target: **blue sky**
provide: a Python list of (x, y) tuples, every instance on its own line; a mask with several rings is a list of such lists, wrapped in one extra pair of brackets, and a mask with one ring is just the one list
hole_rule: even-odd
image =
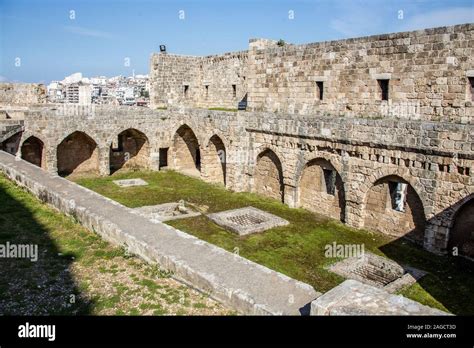
[[(170, 53), (193, 55), (206, 55), (247, 49), (249, 38), (260, 37), (284, 40), (293, 43), (305, 43), (463, 23), (474, 22), (474, 0), (186, 0), (40, 0), (0, 0), (0, 81), (42, 82), (47, 83), (75, 72), (82, 72), (85, 76), (106, 75), (131, 75), (133, 68), (137, 74), (148, 73), (149, 59), (152, 52), (158, 51), (159, 44), (166, 44)], [(289, 11), (294, 11), (294, 19), (289, 18)], [(403, 18), (399, 19), (399, 11), (403, 11)]]

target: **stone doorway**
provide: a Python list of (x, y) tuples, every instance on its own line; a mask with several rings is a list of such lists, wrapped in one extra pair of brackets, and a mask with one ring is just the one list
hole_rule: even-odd
[(39, 139), (33, 136), (32, 136), (23, 142), (21, 149), (21, 158), (39, 167), (44, 168), (45, 164), (44, 151), (44, 143)]

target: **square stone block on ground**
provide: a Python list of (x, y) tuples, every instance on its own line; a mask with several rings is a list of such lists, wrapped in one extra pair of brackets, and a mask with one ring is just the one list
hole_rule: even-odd
[(148, 183), (142, 179), (138, 179), (140, 178), (136, 179), (130, 179), (116, 180), (112, 181), (117, 185), (121, 187), (143, 186), (148, 185)]
[(194, 210), (190, 207), (180, 202), (172, 202), (158, 205), (138, 207), (134, 210), (140, 214), (153, 221), (160, 221), (162, 222), (172, 220), (185, 218), (194, 217), (201, 215), (201, 213)]
[(288, 221), (272, 214), (253, 207), (246, 207), (243, 208), (225, 211), (207, 215), (211, 220), (217, 224), (230, 230), (242, 236), (263, 231), (280, 226), (289, 225)]
[(395, 292), (401, 288), (414, 283), (427, 273), (412, 267), (399, 265), (398, 263), (387, 258), (376, 255), (366, 251), (362, 257), (350, 257), (336, 263), (328, 267), (329, 270), (346, 278), (356, 280), (375, 287), (383, 289), (390, 293)]
[(450, 315), (450, 314), (437, 309), (426, 306), (400, 295), (391, 294), (382, 289), (365, 284), (352, 279), (345, 281), (339, 285), (333, 288), (312, 302), (310, 313), (312, 315), (399, 315)]

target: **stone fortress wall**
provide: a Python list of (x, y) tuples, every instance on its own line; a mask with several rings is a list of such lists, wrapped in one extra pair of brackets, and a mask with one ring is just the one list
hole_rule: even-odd
[[(371, 53), (384, 51), (388, 63), (383, 63), (384, 70), (376, 69), (374, 74), (391, 74), (389, 98), (403, 98), (395, 79), (404, 80), (419, 67), (436, 65), (434, 55), (445, 55), (444, 45), (458, 45), (463, 48), (450, 50), (459, 63), (451, 65), (439, 63), (438, 70), (427, 70), (413, 79), (415, 101), (424, 104), (418, 117), (379, 116), (375, 94), (360, 92), (360, 105), (354, 93), (350, 112), (322, 111), (322, 107), (305, 116), (302, 108), (257, 111), (268, 99), (265, 93), (289, 93), (298, 87), (277, 88), (272, 84), (291, 81), (269, 70), (264, 74), (252, 67), (255, 56), (290, 59), (293, 54), (301, 56), (312, 47), (331, 47), (336, 54), (326, 59), (335, 59), (344, 51), (337, 42), (300, 46), (274, 47), (270, 40), (254, 40), (247, 55), (240, 53), (202, 58), (159, 54), (152, 57), (151, 64), (153, 109), (136, 107), (92, 106), (87, 107), (50, 105), (29, 108), (23, 130), (12, 136), (8, 143), (17, 145), (7, 150), (53, 173), (67, 174), (90, 170), (105, 176), (122, 167), (137, 166), (157, 170), (167, 167), (237, 191), (253, 191), (281, 201), (292, 207), (302, 207), (341, 221), (356, 228), (364, 228), (397, 237), (406, 237), (436, 253), (444, 254), (458, 247), (465, 256), (474, 257), (473, 217), (474, 213), (474, 126), (472, 122), (472, 105), (466, 100), (468, 76), (474, 67), (471, 54), (473, 47), (472, 32), (473, 24), (405, 33), (339, 41), (343, 45), (374, 45), (361, 60), (368, 62), (379, 57)], [(433, 51), (425, 54), (426, 63), (407, 64), (407, 76), (395, 75), (398, 69), (388, 70), (391, 57), (408, 54), (387, 48), (388, 42), (396, 42), (409, 48), (412, 37), (427, 40), (422, 47)], [(211, 83), (237, 83), (237, 99), (211, 96)], [(236, 112), (212, 111), (207, 107), (229, 107), (228, 101), (237, 102), (244, 93), (248, 93), (248, 110)], [(368, 69), (346, 73), (339, 64), (341, 71), (328, 76), (366, 76), (360, 86), (374, 82)], [(209, 96), (213, 101), (207, 105), (202, 97), (203, 82), (209, 83)], [(261, 100), (253, 81), (265, 80), (275, 76), (275, 82), (261, 82)], [(454, 92), (452, 102), (447, 99), (450, 88), (462, 86), (463, 92)], [(299, 65), (317, 64), (317, 60), (293, 64), (296, 72)], [(278, 69), (290, 69), (288, 62), (279, 61)], [(188, 83), (188, 94), (184, 100), (184, 83)], [(334, 92), (329, 89), (323, 93), (329, 99)], [(329, 88), (332, 82), (326, 79), (322, 87)], [(208, 80), (219, 75), (229, 79)], [(435, 100), (441, 101), (441, 106), (430, 105)], [(443, 41), (448, 33), (453, 42)], [(350, 84), (341, 82), (341, 91)], [(326, 76), (319, 70), (313, 74)], [(297, 76), (312, 76), (300, 72)], [(332, 108), (336, 101), (324, 107)], [(286, 99), (278, 96), (279, 103)]]
[[(469, 78), (474, 78), (474, 24), (438, 28), (300, 45), (286, 44), (280, 47), (275, 40), (251, 39), (248, 51), (207, 57), (190, 57), (165, 54), (154, 54), (151, 61), (152, 106), (164, 107), (178, 103), (196, 107), (216, 107), (237, 108), (237, 101), (248, 94), (248, 110), (311, 115), (333, 115), (376, 118), (392, 116), (402, 118), (461, 123), (471, 123), (473, 119), (472, 99)], [(381, 83), (388, 83), (388, 100), (382, 100)], [(184, 96), (184, 85), (189, 86), (188, 97)], [(232, 85), (236, 85), (237, 98), (233, 97)]]
[(198, 107), (215, 108), (236, 108), (239, 101), (243, 99), (247, 90), (246, 84), (247, 64), (247, 52), (234, 52), (219, 55), (200, 57), (165, 54), (152, 54), (150, 70), (150, 79), (151, 83), (150, 98), (152, 108), (162, 108), (170, 106), (182, 105)]

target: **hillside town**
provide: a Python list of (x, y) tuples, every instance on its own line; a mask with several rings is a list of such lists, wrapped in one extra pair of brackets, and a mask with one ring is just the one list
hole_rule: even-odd
[(68, 103), (84, 105), (93, 104), (125, 105), (130, 106), (147, 106), (149, 101), (149, 80), (148, 75), (141, 75), (133, 73), (131, 77), (125, 77), (120, 75), (108, 78), (104, 76), (89, 77), (84, 77), (81, 72), (77, 72), (66, 77), (60, 81), (52, 81), (47, 87), (47, 100), (53, 103)]

